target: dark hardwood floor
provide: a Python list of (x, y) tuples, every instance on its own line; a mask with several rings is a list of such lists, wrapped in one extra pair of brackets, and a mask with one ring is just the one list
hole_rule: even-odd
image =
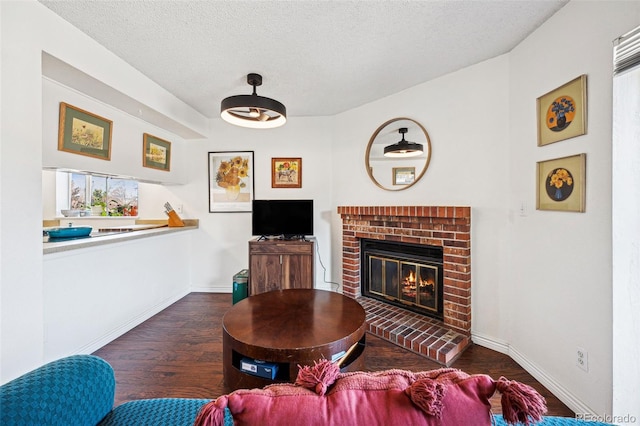
[[(94, 353), (111, 364), (115, 371), (116, 379), (116, 405), (130, 400), (162, 397), (215, 398), (230, 391), (224, 388), (222, 370), (222, 316), (232, 305), (232, 294), (192, 293)], [(548, 415), (573, 417), (574, 413), (508, 356), (477, 345), (472, 345), (451, 365), (470, 374), (487, 374), (497, 380), (501, 376), (528, 384), (533, 387), (545, 397), (548, 407)], [(371, 334), (367, 334), (367, 344), (364, 354), (366, 371), (378, 371), (393, 368), (417, 371), (436, 369), (443, 366), (381, 339)], [(501, 413), (499, 393), (492, 398), (493, 413)]]

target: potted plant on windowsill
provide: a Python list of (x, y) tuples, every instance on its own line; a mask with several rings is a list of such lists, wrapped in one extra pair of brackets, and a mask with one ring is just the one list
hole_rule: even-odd
[(92, 216), (107, 216), (106, 207), (106, 202), (105, 204), (106, 194), (104, 190), (98, 189), (94, 189), (92, 196), (91, 205), (91, 211)]

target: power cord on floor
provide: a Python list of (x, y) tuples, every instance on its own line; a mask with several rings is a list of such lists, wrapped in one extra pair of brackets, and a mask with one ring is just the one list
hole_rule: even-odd
[[(321, 258), (319, 248), (318, 240), (316, 237), (316, 250), (318, 259), (321, 266), (323, 270), (323, 280), (324, 282), (332, 285), (332, 292), (333, 291), (337, 292), (340, 287), (340, 284), (336, 282), (331, 281), (327, 281), (326, 276), (326, 272), (327, 272), (326, 268), (323, 263)], [(334, 289), (333, 287), (334, 285), (335, 287)]]

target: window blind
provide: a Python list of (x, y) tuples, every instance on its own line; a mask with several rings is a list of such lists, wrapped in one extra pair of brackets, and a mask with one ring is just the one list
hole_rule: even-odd
[(633, 30), (621, 36), (614, 41), (614, 74), (618, 74), (635, 66), (640, 64), (640, 27), (638, 27)]

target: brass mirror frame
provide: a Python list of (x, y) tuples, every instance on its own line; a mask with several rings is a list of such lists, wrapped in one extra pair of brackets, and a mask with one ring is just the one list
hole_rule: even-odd
[[(417, 183), (423, 176), (426, 172), (429, 166), (431, 157), (431, 144), (429, 135), (425, 128), (420, 123), (413, 119), (406, 117), (397, 117), (387, 121), (377, 128), (377, 129), (370, 138), (365, 154), (365, 163), (367, 172), (370, 178), (375, 185), (384, 190), (391, 191), (400, 191), (408, 189)], [(417, 125), (423, 132), (426, 138), (426, 146), (428, 147), (428, 151), (425, 165), (412, 183), (403, 186), (399, 188), (389, 188), (382, 185), (373, 175), (373, 170), (370, 164), (369, 159), (372, 147), (375, 140), (382, 130), (386, 128), (388, 125), (401, 120), (411, 121)]]

